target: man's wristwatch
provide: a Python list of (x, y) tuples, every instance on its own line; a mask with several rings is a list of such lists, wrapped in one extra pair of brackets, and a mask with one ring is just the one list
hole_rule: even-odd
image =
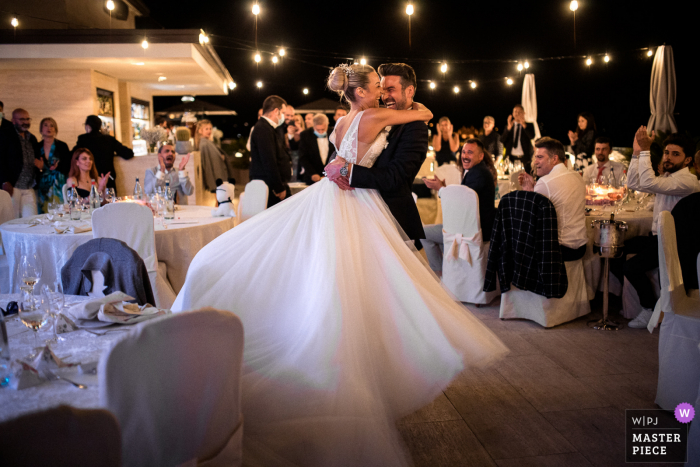
[(340, 170), (339, 172), (341, 176), (346, 177), (348, 177), (348, 167), (349, 163), (346, 161), (344, 165)]

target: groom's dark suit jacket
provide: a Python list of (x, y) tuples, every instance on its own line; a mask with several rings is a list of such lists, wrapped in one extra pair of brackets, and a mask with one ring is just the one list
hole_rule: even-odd
[(268, 121), (264, 118), (260, 118), (255, 125), (251, 140), (251, 155), (250, 180), (263, 180), (269, 188), (268, 208), (281, 200), (273, 193), (280, 193), (287, 190), (287, 196), (292, 196), (288, 184), (291, 177), (291, 161), (283, 140)]
[(424, 122), (412, 122), (407, 124), (392, 127), (387, 138), (388, 145), (371, 168), (354, 165), (351, 180), (351, 186), (358, 188), (366, 188), (378, 190), (391, 212), (410, 239), (415, 240), (425, 238), (425, 234), (419, 214), (411, 192), (412, 185), (427, 155), (428, 147), (428, 128)]

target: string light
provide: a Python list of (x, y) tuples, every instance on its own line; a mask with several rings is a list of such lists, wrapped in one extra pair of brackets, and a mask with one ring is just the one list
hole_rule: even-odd
[(517, 65), (517, 69), (519, 72), (523, 70), (523, 65), (524, 64), (520, 63)]
[(257, 3), (253, 5), (252, 9), (252, 13), (257, 16), (258, 14), (259, 16), (261, 9), (260, 11), (260, 7)]
[(209, 39), (207, 35), (203, 33), (200, 33), (199, 36), (199, 41), (201, 45), (206, 44), (204, 43), (209, 43)]
[(360, 60), (360, 64), (362, 65), (366, 65), (367, 62), (365, 58), (363, 58)]
[(283, 48), (281, 48), (278, 53), (279, 53), (280, 56), (284, 57), (286, 53), (285, 49)]
[(649, 49), (647, 53), (648, 58), (649, 57), (652, 57), (653, 53), (653, 50), (651, 49)]
[(412, 4), (409, 4), (406, 8), (406, 14), (410, 16), (414, 13), (414, 8)]
[(141, 44), (141, 45), (143, 49), (147, 49), (149, 46), (148, 40), (144, 39)]
[(610, 58), (608, 54), (606, 54), (603, 59), (604, 61), (604, 62), (608, 63), (610, 60)]
[(435, 89), (436, 87), (436, 83), (432, 82), (430, 82), (429, 85), (430, 89)]
[(108, 0), (106, 3), (106, 7), (110, 12), (114, 10), (115, 9), (115, 5), (113, 1), (114, 0)]
[(255, 62), (257, 63), (261, 62), (261, 57), (260, 53), (256, 53), (254, 57)]
[(593, 62), (592, 58), (588, 57), (590, 58), (587, 58), (585, 63), (586, 63), (587, 66), (591, 66)]
[(19, 25), (19, 23), (16, 17), (13, 17), (11, 21), (11, 25), (15, 28)]
[(572, 0), (569, 7), (571, 11), (575, 12), (578, 8), (578, 3), (576, 0)]
[(308, 88), (304, 88), (302, 92), (303, 92), (304, 95), (308, 95), (309, 92)]
[(530, 66), (528, 61), (525, 61), (523, 65), (525, 69), (528, 69), (529, 67)]
[(509, 84), (509, 86), (513, 84), (513, 80), (510, 78), (506, 78), (506, 82), (508, 86)]
[(258, 81), (256, 84), (256, 85), (258, 88), (262, 88), (263, 84), (262, 81)]
[(443, 74), (446, 73), (447, 69), (448, 68), (446, 63), (444, 63), (442, 64), (440, 69)]
[(460, 92), (460, 88), (457, 86), (456, 85), (453, 89), (454, 93), (456, 94)]
[(277, 64), (279, 60), (277, 56), (275, 54), (272, 58), (272, 62), (275, 64)]
[(159, 83), (160, 82), (167, 80), (167, 77), (163, 76), (159, 76), (158, 79)]
[(414, 9), (413, 5), (409, 3), (406, 8), (406, 13), (408, 16), (408, 32), (409, 44), (409, 48), (410, 50), (412, 44), (411, 37), (411, 17), (414, 13)]
[(237, 85), (236, 84), (236, 83), (232, 81), (231, 80), (228, 84), (229, 89), (231, 90), (235, 89)]
[(475, 89), (477, 87), (477, 83), (474, 81), (472, 81), (470, 85), (472, 89)]

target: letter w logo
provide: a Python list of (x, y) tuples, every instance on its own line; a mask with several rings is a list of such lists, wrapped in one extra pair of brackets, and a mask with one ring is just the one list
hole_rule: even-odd
[(679, 414), (684, 418), (688, 418), (690, 415), (690, 409), (679, 409)]

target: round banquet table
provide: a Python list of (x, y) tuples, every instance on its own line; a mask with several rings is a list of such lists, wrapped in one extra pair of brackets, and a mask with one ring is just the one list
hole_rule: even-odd
[[(592, 299), (595, 295), (596, 290), (603, 290), (603, 285), (601, 279), (603, 271), (602, 266), (603, 259), (593, 253), (594, 230), (591, 224), (593, 220), (599, 220), (610, 219), (611, 207), (589, 206), (595, 210), (586, 215), (586, 225), (588, 240), (586, 253), (583, 258), (584, 271), (588, 290), (588, 298)], [(623, 205), (623, 210), (615, 215), (615, 220), (626, 222), (628, 229), (624, 238), (629, 239), (638, 236), (647, 236), (651, 231), (653, 220), (653, 212), (645, 209), (631, 212), (624, 209), (632, 209), (630, 205)], [(609, 292), (621, 296), (622, 286), (614, 275), (610, 273), (609, 278)]]
[[(177, 294), (184, 284), (188, 268), (192, 260), (199, 250), (220, 235), (234, 227), (234, 217), (211, 217), (211, 207), (201, 206), (177, 206), (174, 220), (166, 222), (166, 229), (160, 221), (155, 222), (155, 239), (158, 261), (166, 263), (168, 279)], [(75, 249), (93, 238), (92, 231), (74, 234), (70, 233), (56, 234), (51, 225), (39, 225), (31, 227), (29, 223), (33, 218), (20, 218), (0, 225), (0, 229), (10, 272), (10, 291), (19, 292), (16, 271), (22, 255), (31, 252), (36, 253), (42, 265), (42, 274), (39, 284), (53, 284), (60, 276), (61, 267), (69, 260)], [(89, 218), (84, 214), (80, 224), (89, 226)], [(79, 221), (64, 221), (71, 224)], [(33, 217), (45, 217), (41, 215)]]

